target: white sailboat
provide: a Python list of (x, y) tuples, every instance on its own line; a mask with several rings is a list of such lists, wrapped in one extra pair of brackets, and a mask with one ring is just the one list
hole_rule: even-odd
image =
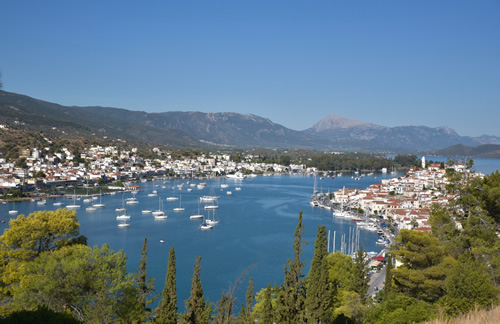
[(182, 200), (180, 195), (179, 200), (179, 207), (173, 208), (173, 211), (178, 212), (184, 211), (186, 209), (181, 206), (181, 202)]
[(212, 219), (211, 219), (208, 217), (205, 222), (209, 225), (214, 226), (218, 224), (219, 222), (219, 220), (216, 220), (215, 217), (215, 210), (213, 210), (212, 215)]
[(92, 205), (87, 207), (86, 206), (86, 211), (95, 211), (98, 209)]
[(122, 197), (122, 207), (120, 208), (116, 208), (115, 211), (118, 212), (122, 212), (126, 211), (124, 197), (123, 199), (123, 194)]
[(200, 201), (198, 201), (198, 214), (194, 214), (190, 216), (190, 219), (198, 219), (203, 218), (203, 214), (200, 214)]
[(18, 213), (18, 212), (15, 208), (15, 202), (13, 202), (13, 209), (8, 211), (9, 216), (10, 215), (14, 215)]
[[(174, 196), (170, 196), (165, 199), (168, 201), (176, 201), (180, 198), (179, 197), (172, 195)], [(172, 187), (174, 191), (174, 195), (175, 193), (175, 187)]]
[(119, 220), (127, 220), (131, 218), (131, 216), (126, 214), (127, 213), (120, 215), (116, 216), (116, 219)]
[(159, 207), (157, 211), (153, 211), (152, 214), (155, 219), (166, 219), (169, 217), (164, 213), (163, 208), (163, 202), (159, 196)]
[(127, 198), (126, 203), (127, 205), (132, 204), (137, 204), (140, 202), (136, 199), (138, 198)]
[(209, 195), (202, 196), (200, 197), (200, 201), (205, 202), (212, 202), (216, 201), (218, 197), (214, 195), (214, 191), (212, 187)]
[(206, 221), (208, 220), (204, 218), (203, 222), (202, 223), (201, 225), (200, 223), (200, 229), (203, 230), (208, 230), (213, 228), (213, 225), (210, 224)]
[(93, 204), (93, 207), (97, 208), (101, 208), (105, 206), (104, 202), (103, 204), (102, 201), (102, 191), (101, 190), (100, 195), (99, 199), (101, 201), (97, 204)]
[(120, 224), (119, 222), (117, 226), (120, 228), (123, 228), (131, 226), (130, 225), (130, 224), (126, 222), (121, 222)]
[(80, 205), (77, 205), (76, 202), (76, 195), (74, 191), (73, 200), (73, 204), (71, 205), (67, 205), (66, 208), (80, 208)]

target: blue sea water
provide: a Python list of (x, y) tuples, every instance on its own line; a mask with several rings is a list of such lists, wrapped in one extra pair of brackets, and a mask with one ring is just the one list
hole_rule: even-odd
[[(333, 218), (331, 210), (311, 207), (309, 203), (315, 180), (313, 176), (289, 175), (250, 178), (240, 181), (228, 179), (209, 180), (205, 189), (201, 190), (186, 185), (181, 191), (176, 186), (188, 180), (172, 180), (168, 183), (154, 182), (139, 183), (141, 191), (134, 196), (141, 202), (136, 205), (126, 205), (127, 214), (131, 215), (130, 227), (118, 229), (115, 208), (122, 207), (122, 199), (133, 196), (129, 193), (119, 193), (115, 195), (103, 195), (102, 202), (107, 205), (92, 212), (84, 210), (89, 205), (77, 200), (81, 207), (77, 212), (80, 225), (80, 233), (87, 237), (89, 246), (108, 244), (115, 250), (122, 250), (128, 255), (127, 270), (136, 273), (144, 238), (148, 237), (148, 274), (157, 279), (155, 284), (158, 294), (163, 290), (170, 248), (174, 246), (176, 255), (177, 287), (180, 313), (184, 311), (184, 301), (189, 297), (193, 267), (197, 256), (201, 256), (201, 278), (205, 295), (213, 302), (217, 301), (223, 291), (228, 289), (244, 273), (243, 281), (236, 289), (237, 305), (243, 302), (248, 279), (253, 276), (256, 292), (270, 284), (283, 282), (283, 269), (288, 259), (293, 257), (293, 236), (299, 213), (303, 209), (304, 239), (310, 244), (303, 246), (302, 260), (306, 262), (304, 274), (309, 271), (318, 225), (325, 225), (332, 235), (336, 231), (336, 250), (340, 247), (341, 234), (348, 235), (357, 225), (351, 220)], [(199, 230), (200, 220), (190, 220), (189, 215), (198, 213), (198, 201), (200, 196), (209, 194), (210, 188), (220, 197), (215, 215), (221, 222), (213, 229), (206, 231)], [(343, 187), (364, 188), (392, 175), (375, 174), (356, 180), (347, 175), (333, 179), (317, 179), (317, 189), (324, 192), (332, 192)], [(46, 205), (41, 206), (33, 202), (16, 203), (15, 209), (26, 215), (38, 210), (54, 210), (61, 207), (52, 205), (57, 201), (72, 205), (73, 199), (61, 198), (48, 200)], [(141, 214), (143, 209), (154, 210), (158, 208), (158, 197), (147, 197), (153, 190), (157, 190), (168, 216), (167, 220), (155, 220), (151, 214)], [(380, 251), (380, 247), (375, 244), (378, 236), (375, 232), (361, 231), (360, 242), (365, 251)], [(0, 225), (1, 234), (8, 225), (8, 219), (16, 216), (9, 215), (8, 210), (12, 209), (12, 204), (0, 204), (0, 219), (7, 221)], [(180, 195), (185, 212), (174, 212), (173, 208), (179, 206), (179, 201), (165, 201), (166, 196)], [(230, 187), (223, 190), (219, 187), (224, 182)], [(226, 190), (232, 191), (232, 195), (227, 195)], [(242, 191), (236, 191), (234, 187), (240, 187)], [(200, 183), (193, 179), (190, 183)], [(190, 193), (186, 188), (194, 188)]]

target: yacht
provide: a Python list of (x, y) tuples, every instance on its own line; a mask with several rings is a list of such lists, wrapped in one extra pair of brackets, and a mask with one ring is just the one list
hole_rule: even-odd
[(227, 174), (226, 177), (232, 179), (237, 179), (242, 180), (246, 178), (246, 177), (243, 173), (239, 172), (234, 173), (236, 174)]

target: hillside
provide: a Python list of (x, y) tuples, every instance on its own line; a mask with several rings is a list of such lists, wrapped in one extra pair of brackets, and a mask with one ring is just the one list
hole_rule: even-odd
[(337, 115), (328, 115), (310, 128), (303, 131), (293, 130), (256, 115), (229, 112), (211, 113), (177, 111), (154, 113), (99, 106), (90, 107), (64, 106), (5, 91), (0, 91), (0, 123), (10, 127), (33, 132), (41, 132), (49, 136), (68, 138), (79, 138), (89, 140), (118, 140), (139, 145), (162, 145), (174, 148), (200, 148), (207, 147), (240, 148), (298, 149), (325, 151), (414, 153), (432, 151), (459, 144), (470, 146), (485, 144), (500, 144), (500, 137), (485, 135), (476, 138), (461, 136), (452, 129), (447, 127), (406, 126), (388, 127), (347, 119)]
[(41, 132), (55, 138), (61, 137), (68, 138), (81, 138), (102, 140), (108, 138), (122, 139), (136, 144), (141, 143), (146, 143), (168, 145), (184, 147), (193, 147), (201, 145), (182, 131), (174, 131), (142, 126), (135, 123), (109, 117), (103, 118), (99, 115), (77, 107), (68, 107), (0, 90), (0, 122), (19, 129)]
[(481, 145), (473, 147), (460, 144), (431, 152), (431, 154), (442, 156), (463, 156), (468, 157), (491, 158), (500, 158), (500, 145), (490, 144)]

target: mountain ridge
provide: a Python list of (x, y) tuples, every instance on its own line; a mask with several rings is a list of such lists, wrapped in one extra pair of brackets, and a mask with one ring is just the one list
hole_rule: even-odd
[(178, 111), (157, 112), (135, 111), (121, 108), (94, 106), (66, 106), (0, 90), (0, 121), (10, 123), (22, 121), (29, 127), (49, 133), (56, 126), (68, 132), (72, 132), (85, 136), (112, 136), (130, 141), (148, 143), (154, 145), (167, 145), (179, 147), (192, 147), (217, 146), (240, 148), (251, 148), (304, 149), (330, 151), (352, 151), (409, 153), (437, 150), (458, 144), (472, 146), (484, 144), (500, 144), (500, 137), (485, 135), (476, 138), (458, 135), (451, 127), (403, 126), (389, 127), (348, 119), (335, 114), (330, 114), (306, 130), (300, 131), (290, 129), (258, 115), (231, 112), (205, 113), (197, 111)]

